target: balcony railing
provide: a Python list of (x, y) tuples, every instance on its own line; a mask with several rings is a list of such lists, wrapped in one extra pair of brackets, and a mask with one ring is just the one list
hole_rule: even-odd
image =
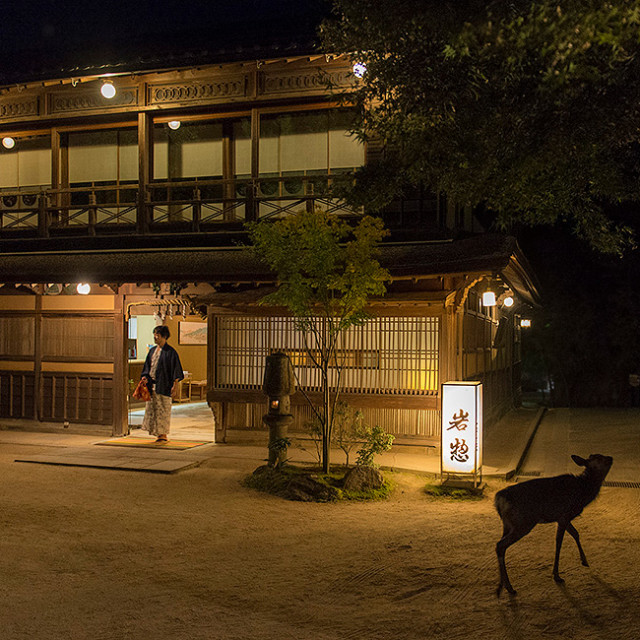
[(27, 189), (0, 191), (0, 237), (61, 237), (69, 235), (132, 234), (214, 231), (226, 227), (240, 226), (244, 222), (285, 216), (301, 209), (318, 207), (337, 216), (353, 216), (359, 213), (331, 194), (336, 176), (324, 174), (311, 176), (265, 177), (260, 179), (159, 181), (140, 186), (136, 183), (77, 186), (64, 189)]

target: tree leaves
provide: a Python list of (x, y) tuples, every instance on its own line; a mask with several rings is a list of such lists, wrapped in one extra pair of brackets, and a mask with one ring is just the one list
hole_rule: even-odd
[(458, 203), (482, 203), (493, 212), (504, 229), (515, 223), (548, 224), (559, 220), (570, 221), (575, 233), (603, 252), (620, 252), (629, 244), (630, 232), (609, 214), (612, 205), (639, 200), (640, 44), (640, 12), (635, 2), (620, 0), (604, 3), (592, 0), (491, 2), (483, 3), (466, 0), (401, 0), (394, 2), (392, 21), (387, 6), (373, 0), (334, 0), (336, 18), (322, 25), (326, 50), (342, 52), (365, 64), (368, 70), (351, 95), (360, 115), (354, 130), (363, 138), (378, 138), (384, 146), (383, 159), (360, 170), (350, 200), (376, 209), (400, 192), (402, 183), (423, 184), (437, 192), (444, 191)]

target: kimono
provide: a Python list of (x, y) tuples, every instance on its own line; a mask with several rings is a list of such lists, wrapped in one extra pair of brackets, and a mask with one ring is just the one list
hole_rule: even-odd
[(151, 400), (146, 403), (145, 412), (142, 428), (151, 434), (156, 436), (168, 434), (170, 430), (171, 407), (172, 405), (171, 390), (175, 381), (184, 379), (184, 375), (178, 354), (174, 348), (165, 343), (161, 351), (155, 373), (155, 379), (152, 379), (150, 373), (154, 354), (158, 346), (154, 346), (148, 354), (140, 377), (146, 377), (148, 381), (147, 385), (151, 394)]

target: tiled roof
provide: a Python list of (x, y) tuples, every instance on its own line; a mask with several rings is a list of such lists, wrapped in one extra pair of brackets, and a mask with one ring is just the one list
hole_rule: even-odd
[[(189, 281), (194, 282), (268, 282), (274, 279), (266, 266), (257, 259), (248, 247), (214, 248), (193, 247), (189, 248), (46, 252), (0, 254), (0, 271), (5, 282), (76, 282), (80, 281), (109, 282)], [(404, 277), (503, 270), (518, 251), (515, 238), (494, 234), (486, 234), (456, 241), (392, 243), (381, 245), (380, 262), (396, 277)]]

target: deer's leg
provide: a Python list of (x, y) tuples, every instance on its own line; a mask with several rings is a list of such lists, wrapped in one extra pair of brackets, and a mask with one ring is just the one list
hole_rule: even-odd
[(496, 546), (496, 551), (498, 559), (500, 580), (497, 590), (497, 596), (499, 597), (503, 587), (511, 594), (515, 596), (517, 592), (513, 588), (508, 577), (505, 562), (505, 553), (507, 548), (529, 533), (535, 524), (531, 525), (526, 525), (520, 529), (513, 527), (508, 528), (505, 523), (503, 532), (503, 536), (498, 542)]
[(553, 569), (553, 576), (554, 580), (558, 583), (563, 583), (564, 581), (559, 575), (559, 562), (560, 552), (562, 544), (565, 531), (568, 525), (564, 523), (559, 522), (558, 525), (556, 537), (556, 544), (555, 557)]
[(583, 566), (589, 566), (586, 556), (581, 545), (578, 532), (574, 526), (570, 523), (566, 526), (566, 530), (574, 539), (577, 545), (579, 552), (581, 560)]

